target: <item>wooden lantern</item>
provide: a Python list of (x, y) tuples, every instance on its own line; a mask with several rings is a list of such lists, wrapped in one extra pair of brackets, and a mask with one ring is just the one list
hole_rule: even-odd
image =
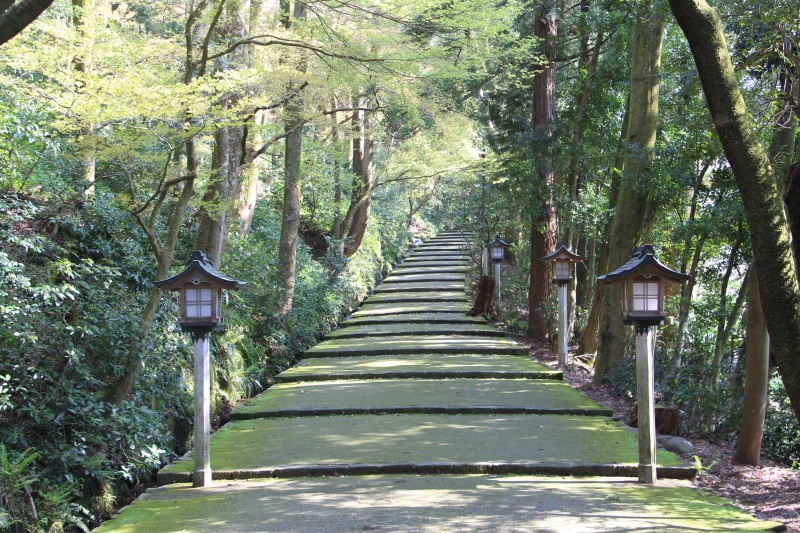
[(574, 270), (573, 265), (582, 262), (583, 258), (574, 253), (567, 248), (564, 243), (559, 243), (554, 252), (540, 259), (552, 265), (552, 278), (554, 282), (559, 284), (568, 283), (574, 278)]
[(502, 240), (498, 236), (492, 241), (484, 245), (487, 249), (489, 253), (489, 257), (496, 263), (500, 263), (504, 259), (505, 255), (505, 251), (510, 245)]
[(646, 244), (641, 247), (634, 248), (631, 258), (623, 265), (617, 269), (597, 278), (605, 284), (618, 283), (622, 284), (622, 306), (624, 323), (640, 326), (659, 325), (666, 316), (664, 305), (666, 293), (666, 287), (671, 284), (680, 284), (689, 279), (689, 275), (672, 270), (656, 259), (652, 245)]
[(179, 297), (181, 316), (180, 323), (183, 331), (196, 332), (216, 331), (222, 328), (223, 323), (221, 311), (222, 295), (222, 290), (237, 290), (246, 283), (236, 280), (225, 275), (215, 269), (207, 253), (197, 250), (192, 253), (186, 268), (180, 273), (170, 278), (155, 282), (154, 285), (165, 290), (177, 290), (181, 292)]

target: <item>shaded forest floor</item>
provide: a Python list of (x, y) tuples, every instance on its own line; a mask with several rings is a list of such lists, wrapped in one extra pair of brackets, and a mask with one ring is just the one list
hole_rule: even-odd
[[(696, 479), (696, 484), (733, 501), (736, 506), (753, 514), (759, 518), (785, 523), (789, 531), (800, 531), (800, 470), (762, 457), (761, 465), (757, 468), (733, 463), (734, 447), (728, 443), (712, 442), (689, 435), (681, 435), (694, 445), (694, 452), (683, 455), (683, 459), (691, 463), (694, 455), (698, 456), (704, 466), (714, 465)], [(612, 408), (614, 418), (627, 423), (634, 404), (630, 399), (620, 398), (609, 384), (598, 386), (591, 385), (591, 372), (577, 366), (564, 372), (566, 382), (600, 404)], [(558, 366), (556, 357), (549, 344), (527, 342), (517, 339), (529, 345), (532, 357), (554, 368)]]

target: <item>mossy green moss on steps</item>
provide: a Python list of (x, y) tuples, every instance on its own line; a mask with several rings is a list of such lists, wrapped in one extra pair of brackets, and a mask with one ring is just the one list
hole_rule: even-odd
[[(367, 415), (347, 417), (346, 425), (336, 417), (274, 418), (231, 422), (216, 432), (211, 451), (212, 466), (217, 473), (239, 471), (252, 478), (274, 475), (271, 470), (279, 466), (311, 468), (315, 465), (404, 465), (440, 463), (456, 465), (501, 464), (510, 469), (516, 464), (521, 468), (550, 465), (568, 469), (597, 465), (635, 464), (638, 459), (638, 447), (634, 431), (606, 417), (554, 415), (438, 415), (412, 414), (400, 416)], [(192, 463), (185, 459), (163, 469), (159, 475), (164, 479), (172, 474), (191, 472)], [(678, 469), (684, 465), (673, 453), (659, 450), (657, 464)]]
[(458, 313), (413, 313), (409, 314), (398, 314), (371, 316), (352, 317), (339, 324), (339, 327), (346, 329), (350, 327), (362, 325), (414, 324), (470, 324), (485, 325), (486, 321), (481, 317), (473, 317)]
[(487, 354), (510, 355), (528, 355), (528, 349), (506, 339), (479, 337), (464, 335), (425, 335), (421, 336), (402, 336), (381, 338), (327, 340), (306, 351), (307, 357), (323, 357), (373, 355), (411, 354), (433, 353), (442, 354)]
[(431, 282), (461, 282), (463, 287), (465, 279), (464, 273), (441, 273), (431, 272), (433, 273), (411, 274), (404, 275), (400, 274), (393, 274), (389, 276), (384, 280), (383, 285), (392, 284), (408, 283)]
[(485, 337), (493, 337), (504, 338), (506, 333), (485, 324), (473, 323), (449, 324), (414, 323), (401, 323), (396, 323), (376, 325), (363, 325), (337, 329), (325, 336), (325, 340), (338, 339), (373, 337), (402, 336), (411, 335), (461, 335), (466, 334)]
[(308, 358), (275, 377), (279, 382), (348, 379), (434, 378), (441, 379), (464, 378), (515, 379), (563, 379), (563, 373), (524, 357), (497, 355), (474, 355), (411, 354), (391, 356), (368, 356), (325, 358)]
[(370, 297), (367, 301), (371, 304), (384, 303), (397, 303), (412, 302), (427, 303), (450, 302), (467, 302), (466, 296), (463, 291), (437, 291), (417, 292), (383, 293), (379, 292)]
[(581, 414), (611, 416), (612, 410), (600, 406), (561, 381), (516, 379), (477, 379), (465, 380), (395, 379), (391, 380), (353, 380), (297, 383), (280, 383), (232, 412), (231, 419), (239, 420), (273, 416), (293, 416), (342, 413), (366, 413), (430, 412), (450, 413), (457, 412), (478, 413)]
[(362, 307), (351, 315), (354, 318), (380, 316), (402, 314), (429, 313), (466, 313), (471, 307), (467, 302), (416, 302), (382, 303), (374, 303), (368, 300)]
[(648, 486), (620, 480), (579, 478), (475, 475), (417, 476), (384, 475), (386, 476), (271, 479), (220, 483), (211, 488), (197, 489), (185, 484), (149, 489), (139, 500), (95, 531), (99, 533), (168, 533), (178, 531), (198, 533), (238, 533), (265, 531), (278, 533), (319, 531), (322, 519), (327, 533), (341, 533), (370, 530), (383, 531), (522, 531), (594, 533), (632, 531), (669, 533), (737, 531), (784, 531), (778, 523), (761, 521), (738, 509), (725, 500), (680, 481), (661, 481), (658, 486)]
[(433, 281), (429, 280), (413, 282), (399, 283), (387, 279), (375, 292), (378, 294), (394, 294), (400, 292), (421, 292), (430, 293), (434, 291), (461, 292), (465, 291), (465, 283), (463, 279), (452, 281), (447, 281), (443, 280)]
[(422, 266), (418, 264), (412, 264), (410, 265), (400, 266), (391, 273), (390, 277), (395, 278), (409, 275), (430, 274), (434, 275), (449, 274), (461, 274), (463, 277), (468, 272), (468, 267), (463, 265), (449, 266)]

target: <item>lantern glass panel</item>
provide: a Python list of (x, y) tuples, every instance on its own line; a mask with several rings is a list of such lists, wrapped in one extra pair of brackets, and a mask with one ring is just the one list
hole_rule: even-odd
[(553, 277), (557, 279), (572, 279), (572, 270), (570, 261), (560, 260), (554, 261)]
[(633, 312), (658, 312), (660, 307), (660, 284), (656, 281), (633, 281)]
[(186, 287), (185, 291), (186, 318), (212, 318), (212, 289), (208, 287), (192, 288)]
[(490, 248), (491, 254), (492, 259), (497, 260), (502, 260), (504, 257), (504, 248), (501, 246), (494, 246)]

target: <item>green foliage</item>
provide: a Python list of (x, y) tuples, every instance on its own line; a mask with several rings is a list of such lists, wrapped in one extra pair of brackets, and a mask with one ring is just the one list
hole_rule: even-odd
[(711, 469), (719, 463), (719, 461), (715, 459), (709, 465), (704, 465), (700, 457), (694, 454), (693, 459), (693, 466), (695, 467), (696, 471), (698, 477), (702, 477), (708, 473)]
[(763, 443), (764, 450), (767, 455), (777, 458), (789, 464), (797, 464), (800, 460), (800, 425), (791, 407), (782, 382), (778, 374), (773, 374), (769, 383), (769, 401), (765, 423), (765, 429)]
[(76, 492), (76, 482), (70, 481), (55, 485), (35, 471), (39, 454), (29, 448), (21, 452), (10, 451), (4, 444), (0, 444), (0, 528), (5, 531), (16, 532), (60, 531), (67, 525), (72, 526), (73, 530), (88, 532), (87, 521), (92, 519), (91, 513), (85, 508), (71, 501)]

